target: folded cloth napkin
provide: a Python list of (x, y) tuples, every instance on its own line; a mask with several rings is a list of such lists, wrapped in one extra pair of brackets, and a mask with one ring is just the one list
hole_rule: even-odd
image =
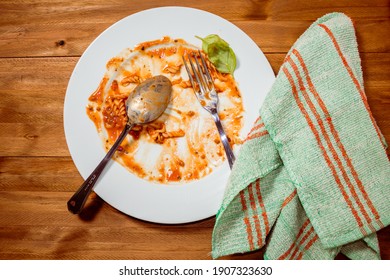
[(370, 112), (363, 86), (363, 78), (355, 34), (352, 21), (342, 13), (331, 13), (317, 20), (296, 42), (287, 55), (275, 81), (260, 110), (260, 115), (244, 143), (233, 167), (221, 207), (217, 214), (212, 243), (212, 257), (217, 258), (224, 255), (252, 251), (266, 246), (264, 257), (268, 259), (332, 259), (340, 252), (352, 259), (379, 259), (380, 255), (376, 232), (390, 223), (390, 165), (386, 152), (386, 143)]

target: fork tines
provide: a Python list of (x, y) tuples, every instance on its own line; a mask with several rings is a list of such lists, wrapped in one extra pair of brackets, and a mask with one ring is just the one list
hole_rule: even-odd
[[(186, 60), (184, 56), (182, 58), (192, 86), (194, 89), (199, 88), (200, 92), (203, 94), (211, 90), (213, 86), (213, 82), (204, 57), (198, 49), (197, 55), (196, 53), (188, 54)], [(190, 68), (188, 65), (186, 61), (190, 64)]]

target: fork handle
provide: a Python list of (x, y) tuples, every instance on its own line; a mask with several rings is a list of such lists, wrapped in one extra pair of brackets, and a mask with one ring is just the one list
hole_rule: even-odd
[(234, 161), (235, 161), (235, 157), (232, 150), (227, 137), (221, 123), (219, 116), (217, 112), (212, 112), (211, 116), (212, 115), (218, 130), (222, 143), (224, 147), (225, 151), (228, 161), (230, 168), (231, 169), (232, 169)]

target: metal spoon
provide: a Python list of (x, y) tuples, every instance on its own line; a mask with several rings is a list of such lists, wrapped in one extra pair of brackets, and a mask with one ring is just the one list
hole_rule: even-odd
[(87, 199), (100, 175), (118, 147), (134, 125), (147, 123), (156, 119), (165, 111), (170, 99), (172, 89), (172, 85), (169, 79), (161, 75), (146, 80), (137, 86), (129, 96), (126, 102), (126, 107), (128, 118), (128, 122), (116, 141), (103, 159), (91, 174), (70, 199), (67, 204), (68, 210), (74, 214), (80, 213)]

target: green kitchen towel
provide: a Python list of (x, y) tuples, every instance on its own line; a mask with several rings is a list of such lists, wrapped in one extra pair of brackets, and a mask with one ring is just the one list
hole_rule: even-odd
[(266, 245), (265, 258), (274, 259), (281, 258), (332, 259), (340, 252), (354, 259), (379, 259), (379, 248), (375, 232), (390, 224), (390, 165), (385, 151), (386, 147), (384, 139), (371, 114), (364, 91), (363, 77), (353, 24), (348, 17), (340, 13), (331, 13), (317, 20), (295, 43), (286, 57), (273, 86), (260, 110), (260, 116), (241, 149), (233, 168), (221, 207), (217, 215), (213, 236), (213, 257), (255, 250)]
[(280, 159), (275, 146), (260, 117), (254, 125), (245, 142), (233, 168), (229, 186), (225, 196), (224, 203), (219, 211), (213, 237), (213, 258), (229, 254), (246, 252), (258, 249), (266, 245), (265, 259), (332, 259), (340, 252), (353, 259), (380, 259), (379, 248), (375, 233), (361, 240), (336, 248), (326, 249), (318, 242), (318, 238), (299, 201), (297, 191)]

